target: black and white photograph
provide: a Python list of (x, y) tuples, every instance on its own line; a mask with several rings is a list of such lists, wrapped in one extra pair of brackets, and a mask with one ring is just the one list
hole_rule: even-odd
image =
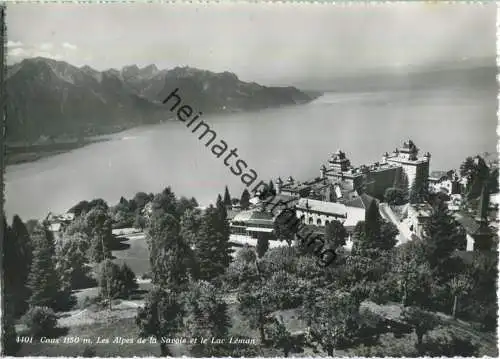
[(1, 355), (13, 357), (497, 357), (499, 180), (497, 124), (497, 4), (476, 2), (236, 2), (224, 1), (0, 3), (3, 68), (0, 72), (2, 198)]

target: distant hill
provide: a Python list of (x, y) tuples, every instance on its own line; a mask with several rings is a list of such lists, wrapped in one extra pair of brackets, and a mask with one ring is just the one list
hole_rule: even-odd
[(420, 90), (440, 88), (478, 88), (495, 91), (497, 87), (496, 77), (498, 70), (496, 63), (496, 58), (481, 58), (432, 64), (425, 66), (405, 66), (389, 68), (381, 68), (361, 71), (357, 73), (351, 73), (339, 74), (333, 77), (311, 78), (302, 80), (290, 81), (302, 89), (315, 90), (326, 92), (331, 91), (335, 92), (384, 91), (411, 90)]
[(293, 87), (268, 87), (240, 81), (237, 76), (229, 72), (217, 73), (185, 67), (168, 70), (160, 70), (154, 64), (140, 69), (137, 65), (127, 66), (120, 70), (112, 69), (104, 71), (98, 71), (88, 66), (77, 67), (62, 61), (37, 57), (9, 66), (6, 83), (8, 96), (7, 113), (7, 141), (35, 141), (41, 137), (57, 137), (64, 136), (72, 138), (108, 133), (138, 125), (156, 123), (168, 119), (172, 114), (161, 102), (171, 91), (178, 87), (184, 101), (189, 104), (196, 110), (206, 113), (244, 111), (310, 102), (315, 96), (304, 93)]

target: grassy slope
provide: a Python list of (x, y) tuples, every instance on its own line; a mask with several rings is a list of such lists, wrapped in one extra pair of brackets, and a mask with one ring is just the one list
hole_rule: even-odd
[[(74, 336), (96, 340), (98, 336), (112, 340), (115, 336), (126, 338), (137, 338), (138, 331), (134, 318), (121, 319), (112, 317), (109, 321), (71, 327), (65, 336)], [(136, 238), (123, 242), (131, 245), (120, 251), (112, 251), (118, 262), (126, 261), (138, 276), (149, 270), (149, 263), (146, 239)], [(126, 356), (160, 356), (159, 344), (135, 344), (93, 344), (97, 356), (107, 357)], [(88, 344), (43, 344), (39, 343), (23, 344), (18, 356), (80, 356)], [(497, 356), (496, 336), (491, 333), (482, 333), (477, 330), (469, 323), (459, 320), (451, 320), (449, 316), (441, 315), (444, 323), (451, 326), (456, 330), (467, 333), (480, 343), (480, 355)], [(229, 315), (233, 324), (230, 330), (230, 336), (238, 337), (259, 338), (258, 331), (250, 327), (247, 320), (238, 313), (237, 304), (229, 304)], [(276, 315), (281, 315), (291, 333), (304, 330), (304, 323), (298, 319), (298, 311), (294, 310), (278, 311)], [(414, 345), (416, 339), (414, 334), (405, 335), (400, 338), (396, 338), (391, 334), (381, 335), (380, 340), (383, 346), (391, 346), (395, 344), (402, 347)], [(292, 354), (296, 356), (309, 356), (326, 355), (320, 348), (315, 349), (306, 347), (303, 353)], [(189, 355), (185, 346), (179, 345), (170, 347), (175, 356)], [(262, 355), (267, 356), (282, 356), (278, 349), (264, 348)], [(87, 293), (81, 292), (80, 303), (85, 295), (98, 292), (90, 288)], [(349, 355), (348, 351), (336, 351), (336, 356)], [(434, 337), (442, 328), (438, 327), (429, 334)], [(146, 289), (151, 285), (141, 283), (141, 289)], [(103, 311), (101, 316), (107, 315)]]

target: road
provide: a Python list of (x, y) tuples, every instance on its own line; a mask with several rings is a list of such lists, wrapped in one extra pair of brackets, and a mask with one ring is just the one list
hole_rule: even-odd
[(399, 245), (408, 242), (412, 238), (412, 233), (405, 222), (401, 222), (394, 213), (390, 207), (387, 203), (380, 203), (379, 208), (380, 215), (386, 220), (394, 224), (397, 228), (399, 232), (397, 237), (398, 243), (395, 245)]

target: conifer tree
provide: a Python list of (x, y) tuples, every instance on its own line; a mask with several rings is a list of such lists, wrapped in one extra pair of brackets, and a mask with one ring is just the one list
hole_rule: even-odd
[(20, 267), (17, 273), (19, 281), (25, 283), (28, 277), (32, 260), (32, 252), (31, 241), (30, 236), (27, 229), (25, 225), (19, 216), (15, 215), (13, 218), (11, 229), (12, 230), (12, 234), (16, 239), (16, 243), (20, 253), (19, 263)]
[(32, 235), (33, 251), (33, 260), (29, 277), (29, 287), (31, 291), (31, 295), (29, 299), (30, 306), (45, 306), (54, 308), (59, 294), (59, 279), (55, 267), (55, 260), (54, 262), (55, 252), (54, 243), (52, 234), (43, 226), (38, 226), (34, 231)]
[(8, 226), (4, 216), (3, 220), (4, 240), (3, 248), (4, 252), (3, 269), (5, 283), (4, 288), (6, 294), (12, 296), (13, 311), (13, 315), (17, 316), (23, 313), (27, 310), (27, 301), (29, 297), (29, 290), (26, 285), (32, 260), (32, 255), (31, 240), (26, 228), (18, 216), (14, 216), (13, 227)]
[(396, 243), (396, 237), (398, 233), (397, 227), (396, 227), (391, 223), (384, 221), (380, 215), (378, 206), (376, 202), (372, 201), (365, 214), (365, 221), (358, 222), (354, 230), (354, 252), (360, 253), (364, 251), (366, 253), (371, 252), (375, 253), (377, 249), (384, 250), (388, 250), (394, 247)]
[(241, 209), (245, 210), (249, 208), (250, 204), (250, 194), (247, 189), (244, 189), (241, 196), (240, 203)]
[(83, 233), (76, 233), (71, 235), (64, 234), (63, 240), (56, 244), (56, 269), (61, 279), (61, 289), (68, 291), (83, 288), (91, 281), (88, 275), (88, 268), (86, 267), (87, 257), (86, 253), (87, 253), (89, 245), (89, 238)]
[(425, 245), (426, 249), (427, 258), (432, 269), (436, 271), (439, 276), (447, 276), (453, 269), (449, 266), (454, 260), (451, 258), (454, 251), (459, 250), (464, 250), (466, 247), (466, 235), (464, 230), (448, 213), (447, 206), (443, 203), (439, 203), (433, 209), (430, 217), (424, 227), (424, 236), (423, 241)]
[(150, 253), (150, 261), (152, 273), (152, 282), (156, 285), (176, 291), (183, 291), (188, 282), (189, 273), (192, 273), (194, 263), (192, 251), (180, 235), (180, 227), (178, 221), (172, 214), (164, 213), (154, 213), (148, 235)]
[(382, 219), (379, 213), (378, 204), (373, 200), (366, 211), (365, 216), (365, 231), (366, 239), (371, 242), (375, 242), (380, 234)]
[(216, 208), (219, 208), (217, 209), (224, 207), (224, 202), (220, 194), (218, 194), (216, 202)]
[(100, 273), (99, 278), (100, 294), (102, 298), (108, 298), (112, 299), (119, 298), (127, 298), (138, 286), (134, 272), (124, 263), (120, 266), (107, 259), (101, 263)]
[(216, 222), (216, 228), (219, 233), (224, 237), (222, 238), (227, 238), (227, 241), (229, 241), (230, 230), (229, 223), (227, 219), (227, 210), (223, 202), (224, 201), (219, 201), (220, 197), (219, 195), (217, 202), (217, 206), (216, 207), (218, 215), (218, 219)]
[(198, 208), (198, 203), (194, 197), (193, 197), (189, 199), (183, 196), (177, 201), (177, 210), (176, 210), (178, 215), (181, 216), (187, 211), (190, 210), (194, 210), (197, 206)]
[(341, 222), (335, 220), (326, 225), (325, 231), (325, 237), (326, 243), (331, 244), (333, 248), (338, 248), (346, 244), (346, 239), (348, 235), (346, 230)]
[(274, 184), (274, 183), (271, 179), (269, 182), (269, 193), (274, 196), (277, 194)]
[(274, 234), (277, 239), (281, 241), (286, 241), (290, 247), (292, 242), (299, 231), (301, 225), (300, 221), (296, 216), (295, 210), (287, 208), (281, 211), (274, 221)]
[(201, 224), (202, 217), (200, 209), (189, 209), (185, 211), (181, 218), (180, 223), (180, 233), (182, 237), (190, 247), (196, 247), (196, 245)]
[(1, 348), (1, 354), (5, 356), (15, 356), (20, 348), (20, 345), (17, 341), (17, 335), (14, 323), (13, 308), (8, 308), (11, 306), (5, 303), (5, 297), (4, 296), (4, 308), (2, 318), (2, 325)]
[(15, 243), (11, 234), (11, 229), (8, 225), (4, 215), (2, 216), (3, 226), (0, 230), (3, 237), (3, 272), (4, 286), (2, 296), (2, 317), (1, 354), (5, 356), (14, 356), (17, 352), (20, 344), (16, 342), (17, 334), (15, 328), (15, 317), (22, 313), (15, 313), (20, 311), (15, 290), (15, 268), (14, 266), (16, 258)]
[(227, 185), (225, 188), (224, 198), (223, 201), (225, 206), (231, 206), (231, 197)]
[(259, 258), (262, 258), (268, 249), (269, 247), (269, 239), (266, 237), (261, 237), (257, 239), (256, 251), (257, 253)]
[(211, 206), (205, 210), (200, 228), (199, 235), (199, 240), (196, 249), (196, 257), (199, 265), (200, 279), (210, 281), (224, 273), (231, 261), (231, 255), (232, 250), (229, 241), (229, 234), (226, 221), (222, 223), (220, 208), (215, 208)]
[(87, 234), (89, 234), (91, 241), (89, 252), (89, 259), (97, 263), (111, 256), (110, 244), (113, 239), (112, 232), (112, 223), (111, 219), (105, 210), (98, 206), (98, 207), (91, 209), (85, 217), (85, 225)]
[(177, 199), (170, 187), (166, 187), (162, 192), (154, 196), (152, 204), (152, 208), (153, 212), (160, 211), (171, 214), (178, 219), (180, 215), (178, 212), (178, 206)]

